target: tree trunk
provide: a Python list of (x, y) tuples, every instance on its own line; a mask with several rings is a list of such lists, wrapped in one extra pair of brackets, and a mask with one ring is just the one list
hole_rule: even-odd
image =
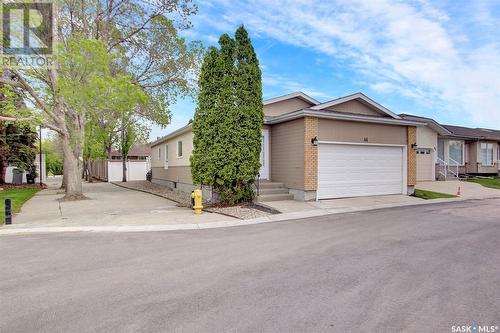
[(66, 192), (64, 200), (77, 200), (84, 199), (82, 184), (81, 173), (81, 169), (80, 162), (77, 155), (75, 157), (74, 151), (71, 146), (70, 141), (68, 137), (62, 134), (61, 140), (64, 157), (64, 174), (66, 177)]
[(127, 182), (127, 168), (126, 164), (127, 158), (128, 157), (122, 156), (122, 164), (123, 168), (122, 169), (123, 171), (122, 182)]
[(65, 191), (66, 187), (67, 179), (67, 175), (66, 168), (64, 166), (64, 158), (63, 160), (63, 172), (62, 183), (60, 189), (64, 189)]
[(90, 183), (93, 183), (93, 178), (91, 164), (91, 160), (89, 159), (87, 159), (86, 166), (86, 174), (88, 179), (86, 180)]
[(6, 160), (4, 156), (0, 156), (0, 184), (2, 184), (5, 182), (5, 178), (6, 172), (7, 164)]

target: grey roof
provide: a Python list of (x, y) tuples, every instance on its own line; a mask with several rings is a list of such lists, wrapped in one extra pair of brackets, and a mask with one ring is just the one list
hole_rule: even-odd
[(414, 115), (406, 114), (400, 114), (400, 115), (403, 119), (415, 121), (424, 123), (428, 126), (434, 130), (439, 134), (443, 136), (450, 135), (454, 135), (448, 129), (444, 127), (433, 119)]
[(399, 125), (414, 126), (423, 126), (423, 122), (418, 122), (402, 119), (397, 119), (390, 117), (381, 117), (340, 112), (320, 110), (310, 108), (290, 112), (270, 117), (265, 117), (264, 124), (274, 124), (288, 121), (308, 116), (329, 119), (346, 120), (353, 121)]
[[(151, 148), (149, 145), (145, 144), (137, 144), (132, 147), (129, 151), (128, 155), (129, 157), (134, 156), (150, 156), (151, 154)], [(111, 152), (111, 156), (121, 156), (121, 152), (117, 150), (112, 150)]]
[(450, 125), (442, 125), (444, 127), (456, 136), (458, 136), (475, 139), (482, 139), (489, 140), (500, 141), (500, 131), (498, 130), (479, 128), (469, 128), (460, 126)]
[(263, 105), (267, 105), (286, 100), (294, 98), (298, 98), (311, 104), (312, 105), (316, 105), (320, 104), (320, 102), (308, 95), (303, 92), (299, 91), (297, 91), (292, 93), (276, 97), (269, 99), (263, 101)]
[(158, 139), (150, 144), (150, 147), (153, 147), (166, 141), (189, 131), (190, 129), (191, 131), (191, 123), (188, 124)]
[(360, 92), (358, 92), (353, 94), (341, 97), (319, 104), (315, 106), (311, 107), (311, 109), (316, 110), (321, 110), (329, 107), (347, 102), (353, 100), (357, 100), (370, 107), (377, 110), (381, 113), (385, 114), (393, 118), (397, 119), (401, 119), (401, 117), (391, 111), (372, 99)]

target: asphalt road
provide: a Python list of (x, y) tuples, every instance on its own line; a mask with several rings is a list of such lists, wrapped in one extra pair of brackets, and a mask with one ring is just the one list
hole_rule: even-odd
[(338, 215), (302, 220), (229, 228), (186, 231), (138, 233), (75, 233), (0, 237), (0, 332), (306, 332), (451, 332), (452, 325), (500, 325), (500, 200), (483, 200)]

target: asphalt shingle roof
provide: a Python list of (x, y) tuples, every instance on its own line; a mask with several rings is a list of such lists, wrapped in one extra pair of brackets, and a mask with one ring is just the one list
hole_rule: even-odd
[(469, 137), (473, 138), (482, 139), (500, 140), (500, 131), (498, 130), (487, 129), (479, 128), (470, 128), (458, 126), (450, 125), (441, 125), (444, 127), (455, 135), (458, 136)]

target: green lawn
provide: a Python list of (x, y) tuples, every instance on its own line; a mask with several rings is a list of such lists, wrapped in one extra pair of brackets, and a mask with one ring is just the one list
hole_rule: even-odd
[(496, 189), (500, 189), (500, 178), (498, 177), (494, 177), (490, 178), (474, 178), (468, 179), (468, 181), (477, 183), (485, 187)]
[(37, 188), (20, 188), (18, 189), (7, 189), (1, 192), (0, 193), (0, 225), (5, 224), (5, 198), (12, 198), (12, 212), (15, 213), (19, 212), (23, 204), (33, 196), (37, 192), (41, 189)]
[(434, 192), (416, 189), (415, 190), (414, 196), (420, 198), (427, 200), (429, 199), (448, 198), (453, 198), (457, 196), (443, 193)]

